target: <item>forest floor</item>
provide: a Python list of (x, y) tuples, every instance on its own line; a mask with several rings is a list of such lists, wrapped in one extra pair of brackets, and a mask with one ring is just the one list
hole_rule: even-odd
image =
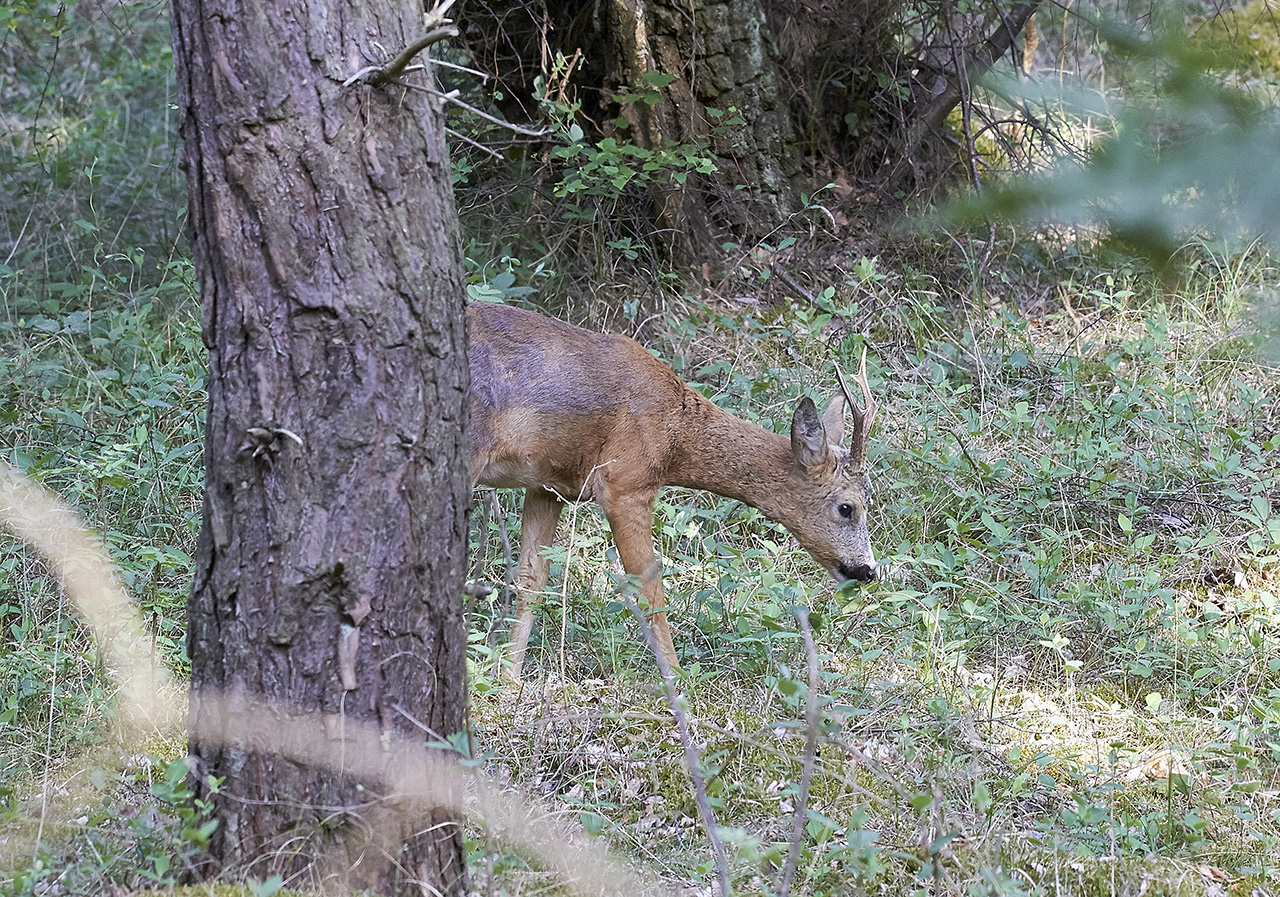
[[(472, 534), (473, 579), (498, 586), (471, 604), (471, 752), (488, 778), (624, 860), (655, 890), (710, 894), (719, 875), (744, 893), (841, 894), (1272, 894), (1280, 841), (1280, 369), (1264, 328), (1280, 282), (1272, 257), (1256, 248), (1232, 255), (1189, 245), (1175, 283), (1140, 266), (1043, 246), (995, 260), (961, 290), (898, 258), (828, 251), (821, 274), (784, 255), (744, 263), (739, 285), (646, 298), (610, 285), (597, 292), (619, 298), (593, 318), (636, 335), (705, 394), (734, 413), (784, 433), (800, 394), (825, 403), (833, 393), (832, 363), (851, 369), (865, 345), (880, 412), (871, 454), (876, 501), (870, 526), (886, 576), (867, 587), (836, 587), (782, 530), (744, 506), (699, 492), (664, 490), (655, 523), (682, 666), (678, 682), (689, 738), (681, 738), (652, 660), (624, 603), (608, 531), (597, 509), (583, 505), (563, 521), (522, 687), (501, 677), (507, 540), (518, 537), (517, 496), (478, 494)], [(152, 632), (155, 658), (184, 675), (185, 600), (200, 499), (204, 369), (189, 278), (181, 273), (149, 297), (89, 314), (7, 300), (0, 312), (6, 461), (68, 499), (97, 529)], [(112, 680), (99, 652), (36, 557), (9, 541), (0, 546), (0, 682), (0, 811), (4, 816), (0, 894), (94, 894), (172, 884), (200, 847), (201, 818), (186, 802), (181, 733), (127, 745), (112, 737)], [(507, 845), (479, 819), (467, 828), (475, 892), (557, 892), (562, 886), (535, 849)], [(773, 281), (755, 297), (744, 286), (790, 264), (799, 290)], [(581, 319), (581, 308), (528, 294), (505, 298)], [(808, 652), (796, 608), (808, 608), (816, 645)], [(707, 793), (701, 806), (691, 785), (690, 752)], [(709, 810), (724, 858), (708, 835)]]

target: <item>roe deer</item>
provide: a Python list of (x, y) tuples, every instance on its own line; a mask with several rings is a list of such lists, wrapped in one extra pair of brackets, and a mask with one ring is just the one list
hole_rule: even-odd
[[(541, 553), (553, 541), (564, 500), (594, 499), (604, 510), (626, 572), (638, 578), (659, 644), (673, 667), (677, 662), (666, 615), (660, 562), (655, 555), (652, 528), (655, 498), (663, 484), (696, 488), (745, 502), (788, 529), (816, 561), (838, 579), (869, 582), (878, 576), (866, 522), (871, 490), (865, 455), (876, 406), (867, 383), (865, 351), (857, 379), (866, 406), (859, 409), (837, 368), (841, 391), (821, 417), (809, 397), (801, 398), (794, 410), (789, 438), (732, 416), (692, 389), (638, 343), (626, 337), (589, 331), (525, 310), (493, 303), (469, 305), (471, 399), (471, 473), (473, 484), (525, 489), (519, 557), (517, 618), (512, 636), (509, 675), (518, 682), (532, 624), (532, 608), (549, 577), (549, 562)], [(846, 401), (855, 423), (849, 448), (840, 447)]]

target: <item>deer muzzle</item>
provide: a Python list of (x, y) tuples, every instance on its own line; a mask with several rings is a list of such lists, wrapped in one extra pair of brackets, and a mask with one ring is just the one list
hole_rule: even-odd
[(840, 580), (854, 580), (860, 583), (868, 583), (877, 579), (878, 573), (878, 567), (874, 562), (870, 564), (848, 565), (842, 564), (833, 571)]

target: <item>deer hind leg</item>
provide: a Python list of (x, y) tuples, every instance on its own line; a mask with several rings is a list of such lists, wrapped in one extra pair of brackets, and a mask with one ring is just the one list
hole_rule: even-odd
[(649, 622), (664, 655), (672, 667), (678, 666), (672, 637), (666, 615), (661, 563), (654, 550), (652, 528), (655, 491), (632, 498), (610, 502), (605, 510), (623, 566), (627, 573), (638, 578), (641, 592), (647, 600), (650, 613)]
[(517, 615), (511, 638), (509, 677), (516, 682), (520, 680), (523, 663), (533, 623), (533, 608), (541, 599), (541, 594), (548, 581), (550, 564), (542, 552), (554, 539), (563, 504), (556, 496), (540, 488), (532, 487), (526, 489), (522, 513), (522, 524), (517, 585)]

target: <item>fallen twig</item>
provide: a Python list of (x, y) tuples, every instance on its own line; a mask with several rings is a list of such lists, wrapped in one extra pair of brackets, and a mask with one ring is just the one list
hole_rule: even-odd
[(807, 820), (807, 804), (816, 758), (819, 723), (817, 702), (820, 684), (819, 666), (816, 647), (809, 619), (809, 609), (800, 605), (794, 610), (800, 626), (806, 651), (808, 670), (808, 685), (805, 702), (805, 716), (806, 740), (801, 779), (794, 814), (791, 844), (778, 893), (779, 897), (788, 897), (797, 866)]

